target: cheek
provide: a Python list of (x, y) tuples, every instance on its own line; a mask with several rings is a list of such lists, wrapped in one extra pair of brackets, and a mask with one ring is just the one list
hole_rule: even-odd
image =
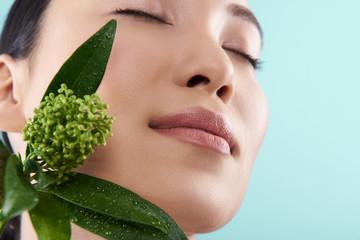
[(262, 137), (266, 131), (268, 122), (268, 105), (266, 97), (257, 80), (254, 74), (247, 71), (246, 71), (236, 73), (239, 76), (236, 80), (236, 92), (232, 102), (233, 109), (236, 111), (239, 118), (255, 135), (254, 137), (262, 139)]
[(256, 135), (255, 137), (259, 139), (257, 146), (258, 151), (261, 145), (266, 133), (268, 126), (269, 114), (268, 109), (268, 105), (265, 94), (264, 93), (260, 87), (259, 85), (258, 87), (258, 94), (254, 101), (254, 103), (251, 116), (252, 116), (253, 128), (253, 129), (257, 129), (257, 131), (254, 131)]
[(251, 80), (244, 80), (237, 85), (237, 90), (232, 102), (232, 106), (239, 123), (236, 129), (236, 133), (239, 137), (240, 145), (240, 153), (242, 168), (250, 171), (263, 141), (268, 125), (268, 104), (264, 93), (255, 79)]
[[(169, 42), (165, 43), (157, 36), (149, 35), (125, 28), (118, 28), (117, 33), (112, 51), (104, 78), (98, 92), (107, 103), (122, 101), (123, 102), (130, 102), (136, 99), (143, 98), (151, 92), (154, 93), (158, 87), (164, 87), (162, 82), (164, 77), (164, 73), (168, 71), (170, 63), (167, 59), (171, 59), (172, 51), (170, 51)], [(144, 35), (148, 37), (149, 41), (144, 41)]]
[[(63, 64), (72, 54), (76, 49), (82, 42), (73, 41), (72, 37), (65, 34), (54, 39), (54, 36), (49, 36), (52, 32), (48, 33), (43, 33), (43, 38), (38, 47), (34, 55), (30, 60), (31, 66), (34, 66), (30, 69), (30, 73), (28, 81), (28, 87), (25, 104), (25, 111), (26, 116), (32, 115), (32, 109), (38, 106), (48, 86), (53, 78), (59, 70)], [(67, 42), (72, 41), (73, 45), (62, 44), (62, 42)], [(53, 33), (56, 35), (62, 34), (60, 33)]]

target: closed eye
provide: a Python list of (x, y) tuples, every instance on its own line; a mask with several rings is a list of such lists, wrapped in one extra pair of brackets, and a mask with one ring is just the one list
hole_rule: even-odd
[(122, 9), (118, 8), (117, 10), (116, 8), (115, 14), (124, 15), (130, 15), (137, 18), (141, 18), (146, 20), (155, 21), (161, 23), (168, 24), (170, 23), (168, 23), (160, 17), (155, 15), (141, 10), (133, 9), (125, 8), (127, 9)]
[(223, 48), (223, 49), (231, 52), (238, 56), (242, 57), (250, 63), (254, 69), (261, 69), (262, 62), (258, 59), (253, 57), (250, 55), (243, 52), (242, 52), (232, 49), (224, 47)]

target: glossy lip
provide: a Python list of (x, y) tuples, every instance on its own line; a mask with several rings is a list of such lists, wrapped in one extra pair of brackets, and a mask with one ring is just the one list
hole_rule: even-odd
[(203, 147), (214, 150), (218, 152), (230, 155), (231, 151), (234, 146), (234, 137), (230, 122), (227, 117), (222, 114), (216, 113), (200, 107), (194, 107), (177, 112), (161, 117), (150, 122), (149, 127), (161, 134), (162, 134), (177, 138), (183, 141), (191, 143), (200, 147)]

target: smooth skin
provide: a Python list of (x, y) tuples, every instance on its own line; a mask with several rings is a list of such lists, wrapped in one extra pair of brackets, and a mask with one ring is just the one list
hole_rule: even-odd
[[(190, 239), (195, 239), (196, 234), (217, 230), (229, 222), (239, 209), (246, 191), (252, 167), (267, 129), (268, 111), (266, 99), (256, 79), (256, 70), (244, 56), (236, 55), (231, 49), (259, 58), (261, 48), (261, 38), (257, 27), (245, 17), (235, 17), (228, 12), (229, 4), (236, 4), (248, 9), (248, 3), (244, 0), (106, 0), (53, 0), (45, 14), (35, 49), (29, 58), (16, 61), (7, 55), (0, 55), (0, 129), (8, 132), (15, 152), (25, 153), (25, 145), (20, 134), (27, 118), (31, 117), (49, 83), (63, 63), (77, 47), (113, 17), (119, 21), (113, 49), (103, 81), (97, 92), (110, 107), (108, 113), (116, 118), (113, 127), (114, 136), (108, 139), (107, 147), (98, 147), (95, 152), (78, 171), (108, 180), (132, 190), (144, 198), (158, 205), (173, 217)], [(224, 154), (167, 136), (160, 135), (148, 126), (150, 122), (162, 116), (191, 107), (201, 107), (214, 112), (224, 114), (230, 121), (234, 130), (235, 146), (231, 154)], [(125, 14), (116, 14), (116, 9), (136, 9), (155, 15), (164, 21)], [(23, 226), (23, 239), (37, 239), (28, 219), (24, 215)], [(73, 226), (73, 239), (100, 239), (99, 237)], [(191, 88), (186, 85), (195, 75), (202, 75), (205, 80)]]

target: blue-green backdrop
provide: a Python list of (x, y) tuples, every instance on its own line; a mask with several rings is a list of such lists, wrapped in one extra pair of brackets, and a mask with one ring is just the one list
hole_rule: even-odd
[[(260, 21), (265, 33), (262, 58), (265, 62), (263, 70), (258, 73), (258, 78), (268, 98), (270, 114), (269, 130), (254, 167), (247, 195), (240, 210), (234, 219), (222, 229), (214, 233), (198, 236), (198, 240), (305, 240), (360, 240), (360, 94), (359, 60), (360, 52), (360, 1), (356, 0), (337, 1), (333, 0), (249, 0), (250, 5)], [(6, 14), (13, 0), (0, 0), (0, 29), (2, 27)]]

